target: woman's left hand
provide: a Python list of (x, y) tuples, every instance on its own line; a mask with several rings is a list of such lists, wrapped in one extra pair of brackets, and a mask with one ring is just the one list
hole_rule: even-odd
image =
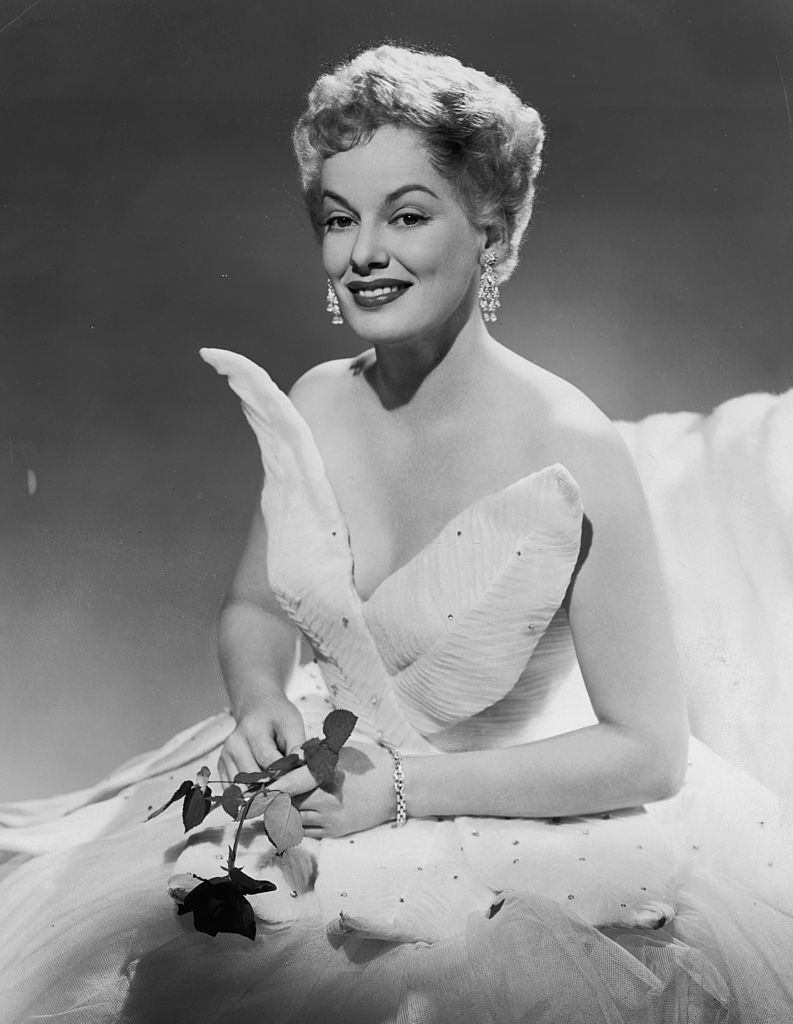
[(336, 837), (365, 830), (394, 819), (396, 814), (396, 801), (393, 783), (393, 759), (387, 750), (374, 745), (359, 746), (347, 745), (340, 752), (334, 786), (329, 790), (320, 789), (307, 767), (303, 766), (282, 777), (272, 788), (286, 792), (291, 796), (300, 812), (305, 834), (313, 838)]

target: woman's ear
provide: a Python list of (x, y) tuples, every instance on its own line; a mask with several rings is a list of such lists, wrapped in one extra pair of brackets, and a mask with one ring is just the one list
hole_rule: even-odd
[(497, 262), (501, 263), (507, 254), (508, 244), (506, 225), (501, 221), (496, 221), (485, 226), (485, 246), (483, 255), (489, 252), (493, 252), (497, 258)]

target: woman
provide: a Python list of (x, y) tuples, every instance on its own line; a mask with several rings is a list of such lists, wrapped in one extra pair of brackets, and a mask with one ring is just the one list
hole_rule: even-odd
[[(698, 909), (674, 924), (667, 849), (646, 813), (607, 814), (671, 797), (682, 784), (688, 743), (684, 702), (653, 534), (634, 465), (610, 421), (574, 387), (499, 346), (488, 330), (529, 218), (543, 137), (540, 119), (503, 85), (452, 60), (384, 45), (318, 80), (294, 135), (308, 209), (321, 242), (333, 322), (345, 320), (367, 348), (362, 356), (319, 365), (298, 381), (287, 400), (260, 369), (241, 357), (213, 349), (203, 353), (238, 393), (262, 448), (266, 478), (245, 551), (221, 614), (220, 655), (235, 718), (218, 756), (221, 778), (264, 767), (317, 730), (329, 703), (355, 711), (359, 722), (331, 792), (301, 766), (278, 782), (297, 802), (308, 839), (279, 863), (256, 837), (245, 847), (246, 869), (278, 879), (279, 891), (253, 897), (262, 928), (254, 946), (198, 935), (161, 905), (168, 874), (204, 874), (225, 855), (227, 838), (212, 824), (167, 852), (160, 820), (144, 830), (103, 823), (100, 838), (79, 856), (85, 908), (79, 920), (54, 897), (53, 927), (72, 951), (54, 961), (72, 980), (56, 997), (53, 955), (31, 934), (16, 982), (28, 990), (13, 1020), (57, 1011), (63, 1020), (674, 1021), (765, 1020), (778, 1001), (736, 996), (735, 947), (725, 951)], [(168, 758), (135, 767), (139, 778), (204, 756), (230, 728), (225, 717), (170, 745)], [(141, 808), (163, 782), (160, 778), (121, 789), (117, 798)], [(569, 706), (568, 679), (577, 659), (589, 701)], [(135, 876), (126, 883), (110, 877), (121, 851), (135, 858)], [(317, 664), (295, 672), (300, 632), (312, 643)], [(756, 917), (778, 942), (784, 922), (769, 909)], [(20, 868), (13, 920), (31, 908)], [(55, 859), (49, 869), (57, 879), (68, 865)]]
[[(323, 262), (343, 317), (370, 350), (356, 360), (322, 364), (300, 379), (289, 396), (309, 424), (350, 532), (356, 588), (364, 599), (435, 537), (446, 523), (471, 503), (555, 462), (565, 465), (579, 485), (595, 539), (569, 598), (570, 628), (598, 723), (563, 738), (512, 748), (507, 762), (474, 753), (405, 762), (412, 814), (570, 815), (632, 806), (672, 795), (682, 782), (687, 740), (685, 713), (647, 509), (632, 461), (612, 424), (574, 387), (508, 351), (490, 336), (477, 299), (483, 276), (501, 282), (512, 272), (531, 206), (543, 135), (539, 117), (498, 84), (445, 58), (430, 58), (382, 48), (316, 85), (295, 135), (309, 210), (322, 244)], [(303, 740), (301, 716), (282, 694), (294, 657), (295, 636), (267, 585), (266, 528), (257, 509), (247, 549), (221, 618), (221, 653), (237, 722), (220, 759), (228, 776), (266, 763)], [(302, 802), (303, 812), (316, 834), (338, 835), (379, 824), (393, 816), (392, 759), (383, 753), (340, 809), (321, 790)], [(439, 107), (438, 93), (456, 88), (467, 105)], [(312, 782), (306, 768), (291, 784), (296, 793)], [(504, 772), (517, 781), (506, 792)]]

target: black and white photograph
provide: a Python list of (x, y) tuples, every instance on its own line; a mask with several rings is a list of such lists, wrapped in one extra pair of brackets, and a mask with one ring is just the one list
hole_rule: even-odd
[(0, 773), (0, 1024), (791, 1024), (793, 1011), (793, 7), (782, 0), (460, 0), (456, 3), (212, 0), (0, 0)]

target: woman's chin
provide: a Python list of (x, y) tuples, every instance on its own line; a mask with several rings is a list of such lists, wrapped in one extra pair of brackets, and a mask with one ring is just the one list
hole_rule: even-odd
[(405, 315), (395, 311), (384, 309), (371, 311), (352, 310), (349, 316), (345, 313), (345, 320), (358, 337), (370, 345), (389, 345), (424, 340), (449, 334), (456, 336), (463, 324), (456, 322), (464, 318), (453, 315), (418, 317)]
[[(382, 316), (380, 311), (372, 316), (368, 313), (362, 315), (357, 311), (348, 320), (350, 328), (363, 340), (372, 345), (380, 345), (400, 342), (415, 338), (423, 333), (421, 325), (407, 322), (405, 318), (398, 316)], [(424, 332), (430, 328), (425, 327)]]

